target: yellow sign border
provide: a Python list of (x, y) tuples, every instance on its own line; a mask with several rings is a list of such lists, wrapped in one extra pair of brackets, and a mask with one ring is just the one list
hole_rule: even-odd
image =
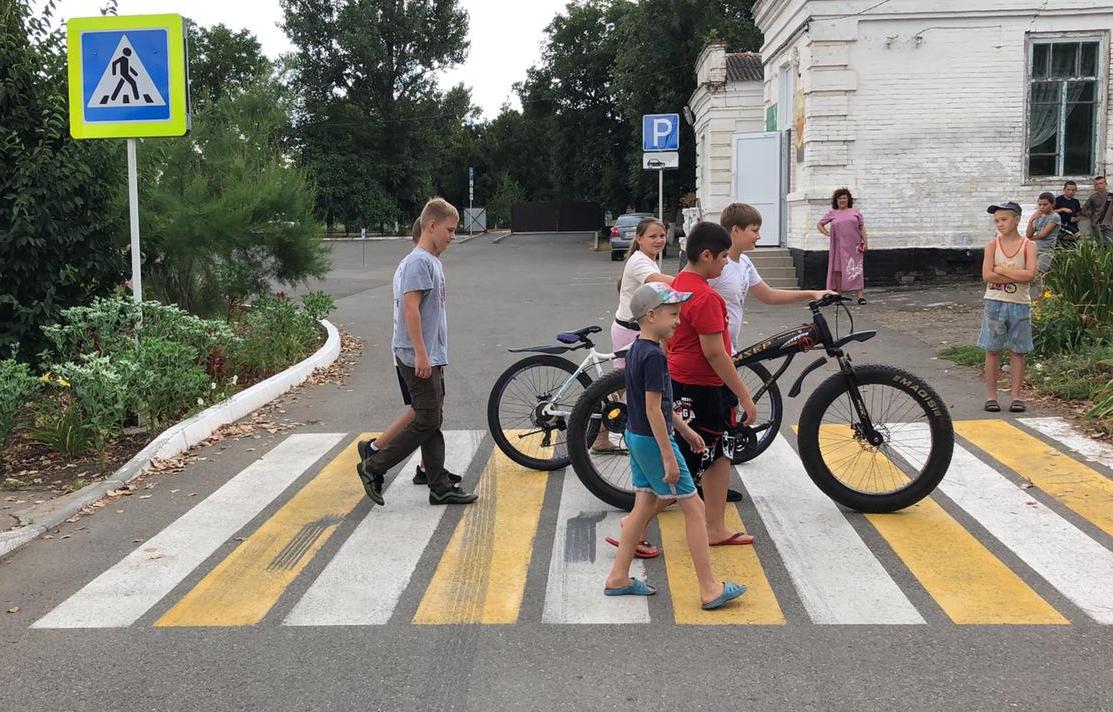
[[(67, 23), (70, 134), (77, 139), (163, 137), (184, 135), (191, 129), (188, 108), (185, 39), (185, 21), (180, 14), (154, 14), (148, 15), (114, 16), (72, 18)], [(170, 119), (151, 121), (87, 122), (84, 118), (83, 70), (81, 48), (81, 36), (83, 32), (94, 31), (146, 30), (161, 29), (168, 31), (168, 54)]]

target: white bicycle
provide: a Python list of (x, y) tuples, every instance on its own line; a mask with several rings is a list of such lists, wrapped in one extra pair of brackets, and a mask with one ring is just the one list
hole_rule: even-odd
[[(597, 380), (605, 374), (603, 365), (626, 354), (624, 349), (611, 354), (597, 351), (589, 335), (603, 332), (602, 327), (592, 325), (575, 331), (557, 333), (556, 338), (562, 346), (539, 346), (507, 349), (513, 353), (529, 353), (533, 354), (513, 364), (496, 380), (489, 397), (487, 413), (489, 427), (495, 443), (511, 460), (525, 467), (538, 470), (554, 470), (566, 467), (571, 463), (567, 443), (568, 423), (573, 407), (593, 381), (591, 372)], [(562, 355), (587, 348), (587, 355), (578, 366)], [(586, 434), (594, 441), (600, 424), (594, 421), (594, 431)]]

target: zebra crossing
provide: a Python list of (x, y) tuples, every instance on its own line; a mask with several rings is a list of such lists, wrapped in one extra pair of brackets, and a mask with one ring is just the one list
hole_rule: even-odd
[[(147, 627), (342, 626), (487, 624), (726, 625), (855, 625), (1112, 624), (1113, 614), (1113, 449), (1084, 438), (1058, 418), (959, 421), (953, 462), (935, 495), (908, 509), (890, 515), (864, 515), (840, 509), (813, 485), (785, 433), (758, 459), (735, 469), (753, 506), (728, 509), (728, 525), (743, 529), (755, 515), (766, 533), (753, 546), (713, 548), (713, 567), (722, 578), (745, 582), (750, 590), (740, 603), (715, 612), (701, 611), (679, 512), (667, 511), (657, 520), (662, 559), (634, 563), (633, 576), (648, 576), (661, 592), (653, 602), (640, 597), (605, 598), (600, 590), (615, 550), (603, 539), (617, 535), (620, 514), (588, 494), (571, 471), (546, 473), (522, 469), (493, 448), (484, 431), (446, 431), (447, 467), (478, 480), (479, 503), (463, 508), (429, 507), (426, 488), (409, 484), (417, 454), (386, 487), (387, 507), (369, 507), (354, 473), (356, 441), (370, 434), (319, 433), (291, 435), (177, 519), (31, 625), (38, 629)], [(523, 605), (530, 594), (543, 598), (539, 606)], [(238, 541), (222, 559), (217, 552)]]

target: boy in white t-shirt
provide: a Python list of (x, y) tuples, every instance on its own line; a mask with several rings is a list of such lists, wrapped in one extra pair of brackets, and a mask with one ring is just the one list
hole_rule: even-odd
[(708, 282), (725, 301), (728, 313), (728, 328), (735, 351), (743, 349), (741, 334), (745, 300), (748, 294), (752, 294), (763, 303), (771, 305), (782, 305), (800, 303), (818, 299), (827, 294), (828, 290), (790, 290), (773, 288), (763, 281), (755, 267), (744, 253), (754, 249), (759, 239), (762, 216), (756, 208), (744, 203), (732, 203), (723, 210), (720, 217), (720, 223), (731, 235), (729, 258), (721, 276)]

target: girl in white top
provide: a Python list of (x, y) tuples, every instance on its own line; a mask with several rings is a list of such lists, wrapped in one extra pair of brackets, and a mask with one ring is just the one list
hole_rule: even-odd
[[(633, 294), (639, 287), (648, 282), (661, 282), (672, 285), (673, 277), (662, 273), (656, 262), (658, 256), (664, 248), (666, 239), (666, 229), (663, 223), (655, 218), (646, 218), (639, 222), (625, 262), (623, 273), (619, 283), (619, 302), (611, 329), (612, 345), (615, 351), (628, 347), (637, 337), (638, 333), (630, 308), (630, 300)], [(624, 360), (615, 359), (615, 368), (624, 368)]]

